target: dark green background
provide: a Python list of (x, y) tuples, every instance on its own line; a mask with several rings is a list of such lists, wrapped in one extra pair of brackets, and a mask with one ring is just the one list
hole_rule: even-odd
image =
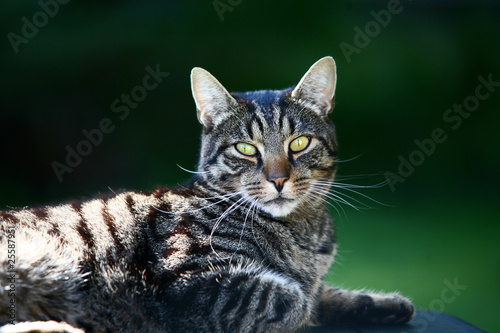
[[(189, 86), (189, 74), (192, 67), (201, 66), (213, 73), (229, 90), (279, 89), (296, 84), (311, 64), (324, 55), (334, 55), (338, 68), (337, 104), (332, 117), (336, 124), (341, 151), (340, 176), (357, 176), (343, 181), (369, 186), (384, 181), (386, 171), (397, 173), (401, 156), (406, 159), (418, 149), (414, 141), (430, 138), (433, 130), (440, 127), (447, 135), (408, 177), (395, 185), (361, 191), (384, 205), (380, 205), (358, 194), (355, 198), (375, 208), (358, 212), (348, 207), (331, 209), (337, 220), (340, 249), (338, 261), (328, 279), (341, 286), (389, 291), (398, 290), (412, 298), (417, 306), (452, 313), (488, 331), (500, 331), (499, 308), (500, 290), (499, 163), (500, 87), (454, 130), (443, 119), (444, 112), (475, 93), (479, 76), (500, 82), (500, 7), (492, 1), (402, 1), (386, 26), (370, 32), (370, 40), (347, 60), (339, 44), (355, 45), (356, 29), (375, 28), (373, 11), (387, 10), (387, 1), (266, 1), (234, 0), (221, 19), (211, 1), (68, 1), (16, 52), (8, 38), (10, 32), (22, 36), (23, 16), (31, 23), (42, 9), (36, 1), (9, 0), (0, 2), (0, 148), (0, 208), (40, 204), (85, 197), (122, 188), (149, 190), (159, 185), (183, 183), (190, 175), (176, 166), (195, 169), (201, 128), (197, 120)], [(51, 165), (55, 161), (65, 163), (67, 145), (75, 149), (84, 138), (82, 131), (96, 129), (103, 118), (109, 118), (115, 127), (60, 183)], [(142, 83), (147, 67), (158, 67), (170, 75), (122, 120), (111, 109), (111, 103)], [(451, 294), (446, 281), (464, 286)]]

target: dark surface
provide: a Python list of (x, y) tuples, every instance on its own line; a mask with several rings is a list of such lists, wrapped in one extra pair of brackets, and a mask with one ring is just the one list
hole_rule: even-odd
[(363, 326), (341, 327), (316, 327), (311, 329), (310, 332), (317, 333), (325, 333), (329, 332), (344, 333), (362, 333), (367, 332), (376, 333), (389, 332), (412, 333), (419, 333), (423, 332), (430, 333), (470, 333), (485, 332), (457, 318), (447, 314), (429, 311), (417, 311), (417, 312), (414, 318), (409, 324), (397, 326), (379, 326), (373, 327)]

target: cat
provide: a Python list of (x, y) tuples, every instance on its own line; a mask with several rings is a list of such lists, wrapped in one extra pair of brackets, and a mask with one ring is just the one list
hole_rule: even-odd
[[(402, 324), (412, 319), (414, 308), (410, 300), (396, 293), (382, 294), (326, 286), (322, 280), (332, 263), (336, 249), (333, 222), (326, 207), (337, 166), (337, 144), (334, 126), (329, 117), (333, 109), (337, 77), (335, 62), (332, 57), (324, 57), (313, 64), (296, 86), (288, 89), (230, 93), (206, 69), (194, 68), (191, 73), (191, 86), (199, 120), (203, 126), (201, 151), (197, 170), (191, 180), (183, 186), (157, 189), (151, 192), (122, 192), (82, 202), (76, 201), (57, 205), (1, 211), (0, 299), (2, 306), (0, 322), (7, 325), (0, 330), (11, 332), (48, 327), (45, 331), (104, 332), (294, 332), (312, 325), (381, 324)], [(6, 251), (12, 241), (15, 246), (15, 261), (10, 261)], [(15, 324), (6, 307), (13, 299), (15, 303)]]

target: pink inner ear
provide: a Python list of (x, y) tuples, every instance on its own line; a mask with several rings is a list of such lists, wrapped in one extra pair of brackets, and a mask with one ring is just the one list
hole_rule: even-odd
[(209, 114), (201, 109), (198, 109), (198, 118), (202, 124), (206, 126), (211, 121), (211, 117), (210, 119)]
[(321, 107), (327, 114), (332, 112), (333, 108), (333, 103), (331, 101), (325, 100), (321, 106)]

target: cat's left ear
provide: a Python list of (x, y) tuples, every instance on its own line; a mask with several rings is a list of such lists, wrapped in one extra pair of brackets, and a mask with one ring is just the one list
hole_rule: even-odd
[(231, 111), (236, 108), (238, 103), (235, 100), (218, 80), (207, 71), (198, 67), (192, 68), (191, 77), (191, 82), (192, 92), (197, 108), (199, 121), (206, 127), (212, 127), (222, 122)]
[(333, 108), (333, 103), (336, 86), (336, 65), (334, 59), (328, 55), (314, 63), (302, 78), (299, 83), (292, 92), (292, 97), (303, 101), (311, 105), (313, 110), (317, 111), (320, 115), (325, 116), (332, 112)]

